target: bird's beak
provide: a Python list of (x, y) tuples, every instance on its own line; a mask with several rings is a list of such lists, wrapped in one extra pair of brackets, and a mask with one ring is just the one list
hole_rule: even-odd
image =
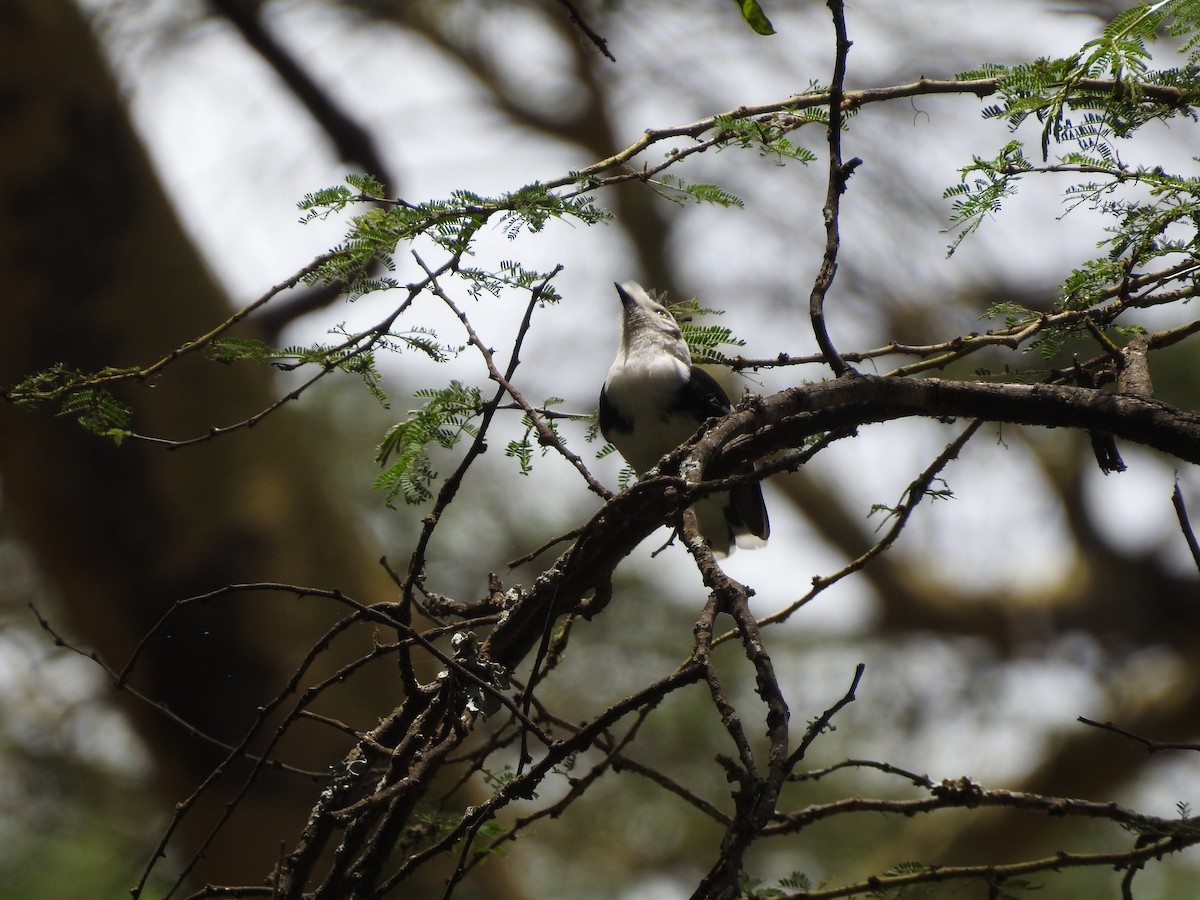
[(624, 289), (620, 283), (613, 282), (623, 307), (628, 308), (634, 304), (634, 301), (631, 295)]

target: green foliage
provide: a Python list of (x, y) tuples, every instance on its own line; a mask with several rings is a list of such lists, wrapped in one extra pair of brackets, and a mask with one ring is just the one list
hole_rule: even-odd
[[(1172, 174), (1157, 166), (1136, 169), (1111, 168), (1105, 181), (1091, 180), (1066, 187), (1065, 195), (1071, 211), (1082, 202), (1114, 223), (1106, 227), (1098, 246), (1106, 251), (1103, 256), (1084, 262), (1064, 279), (1060, 301), (1054, 311), (1086, 311), (1114, 296), (1114, 286), (1124, 284), (1133, 274), (1157, 265), (1169, 273), (1172, 265), (1194, 255), (1200, 244), (1200, 178)], [(962, 227), (950, 248), (950, 253), (989, 216), (1000, 213), (1003, 199), (1015, 193), (1020, 178), (1037, 171), (1024, 157), (1019, 143), (1008, 142), (995, 159), (985, 161), (977, 157), (963, 172), (964, 182), (946, 191), (945, 196), (954, 198), (951, 220)], [(1069, 339), (1087, 328), (1087, 319), (1079, 318), (1071, 324), (1046, 328), (1030, 346), (1049, 359)], [(997, 305), (988, 310), (989, 318), (1003, 314), (1010, 329), (1034, 322), (1042, 314), (1012, 306)], [(1063, 166), (1092, 171), (1101, 170), (1103, 163), (1096, 160), (1082, 161), (1078, 154), (1069, 154)], [(971, 172), (979, 173), (972, 183), (965, 182)]]
[(505, 455), (518, 461), (520, 475), (529, 475), (532, 471), (533, 443), (531, 439), (535, 430), (531, 419), (527, 415), (523, 420), (525, 430), (521, 438), (510, 440), (506, 446)]
[(742, 199), (715, 184), (707, 183), (699, 183), (691, 184), (671, 174), (662, 174), (651, 182), (654, 186), (666, 189), (659, 194), (681, 204), (690, 201), (713, 204), (718, 206), (744, 208), (745, 204)]
[(488, 857), (507, 858), (507, 852), (499, 840), (507, 833), (507, 829), (496, 821), (488, 821), (479, 826), (477, 833), (486, 845), (483, 849), (474, 851), (477, 857)]
[[(877, 533), (889, 520), (902, 516), (905, 512), (906, 504), (911, 504), (915, 498), (911, 497), (907, 491), (898, 504), (892, 505), (878, 503), (872, 504), (868, 512), (868, 518), (882, 512), (883, 517), (876, 529)], [(955, 495), (945, 480), (939, 477), (933, 480), (932, 484), (940, 485), (940, 487), (928, 487), (921, 496), (936, 500), (954, 499)]]
[(64, 397), (59, 413), (62, 416), (73, 417), (86, 430), (101, 437), (108, 437), (119, 443), (130, 434), (129, 428), (132, 420), (132, 413), (129, 407), (118, 400), (107, 390), (95, 388), (83, 388)]
[(466, 387), (455, 379), (446, 388), (419, 390), (413, 396), (426, 401), (420, 409), (410, 411), (408, 417), (388, 430), (376, 453), (376, 461), (387, 468), (375, 479), (375, 487), (387, 492), (385, 501), (390, 508), (399, 495), (407, 504), (423, 503), (432, 497), (432, 485), (438, 477), (429, 456), (430, 445), (436, 445), (446, 449), (452, 449), (464, 435), (474, 437), (478, 433), (474, 422), (483, 412), (483, 401), (479, 388)]
[[(1085, 146), (1127, 135), (1146, 122), (1185, 113), (1191, 116), (1190, 102), (1197, 95), (1194, 88), (1197, 59), (1194, 42), (1200, 27), (1199, 4), (1192, 0), (1169, 0), (1151, 5), (1141, 4), (1116, 17), (1097, 38), (1086, 43), (1076, 54), (1062, 59), (1037, 61), (1007, 69), (993, 65), (969, 74), (965, 77), (1002, 77), (998, 92), (1003, 102), (986, 108), (985, 117), (1006, 119), (1014, 129), (1032, 115), (1042, 124), (1041, 147), (1043, 159), (1047, 159), (1050, 142), (1078, 141)], [(1169, 18), (1172, 33), (1185, 38), (1194, 51), (1184, 69), (1151, 70), (1149, 45)], [(1071, 112), (1091, 112), (1079, 126), (1070, 119)], [(1155, 92), (1148, 89), (1155, 86), (1170, 88), (1187, 87), (1182, 91)]]
[[(630, 466), (624, 465), (618, 475), (618, 490), (624, 490), (636, 481), (636, 474)], [(595, 454), (596, 460), (603, 459), (618, 452), (616, 447), (611, 443), (606, 442)], [(596, 440), (599, 434), (598, 422), (589, 427), (586, 438), (590, 442)]]
[(775, 30), (757, 0), (734, 0), (735, 4), (739, 6), (742, 15), (747, 24), (757, 33), (765, 36), (774, 34)]
[(797, 113), (793, 114), (744, 118), (727, 115), (715, 116), (712, 130), (723, 145), (732, 145), (747, 149), (756, 148), (761, 156), (775, 156), (782, 162), (788, 159), (796, 160), (806, 164), (817, 159), (816, 155), (806, 148), (795, 144), (786, 136), (786, 132), (794, 129), (800, 123), (819, 120)]
[(702, 364), (728, 362), (727, 356), (716, 349), (723, 345), (742, 347), (746, 345), (744, 340), (734, 337), (730, 329), (723, 326), (697, 326), (685, 325), (681, 327), (685, 339), (691, 349), (694, 362)]
[(31, 408), (45, 402), (57, 402), (59, 416), (74, 418), (85, 430), (98, 436), (109, 438), (118, 443), (131, 434), (132, 412), (128, 405), (117, 399), (103, 384), (138, 376), (138, 369), (108, 367), (96, 373), (86, 373), (62, 363), (56, 363), (47, 369), (24, 379), (4, 394), (5, 399), (20, 407)]
[(1003, 317), (1006, 328), (1020, 328), (1040, 318), (1041, 314), (1037, 312), (1012, 301), (1000, 301), (990, 305), (982, 318), (993, 319)]
[(799, 892), (812, 890), (813, 885), (810, 879), (803, 872), (795, 871), (779, 880), (778, 887), (767, 887), (762, 879), (751, 876), (744, 872), (739, 875), (739, 900), (768, 900), (772, 898), (780, 897), (790, 892)]
[(407, 350), (416, 350), (436, 362), (444, 362), (462, 349), (441, 344), (433, 330), (417, 326), (405, 332), (388, 332), (382, 335), (350, 335), (342, 327), (333, 331), (345, 339), (337, 344), (315, 343), (309, 346), (294, 345), (282, 348), (275, 348), (259, 340), (235, 338), (217, 338), (206, 349), (210, 359), (227, 364), (243, 361), (272, 365), (284, 371), (292, 371), (309, 365), (327, 370), (336, 369), (359, 376), (369, 393), (386, 409), (391, 405), (382, 387), (382, 377), (376, 365), (376, 349), (397, 353)]
[[(929, 866), (917, 861), (904, 861), (890, 868), (884, 872), (884, 877), (893, 877), (919, 874), (929, 870)], [(867, 893), (866, 896), (880, 900), (897, 900), (909, 893), (906, 886), (890, 887), (882, 885)]]
[(1101, 191), (1098, 185), (1085, 185), (1078, 189), (1099, 197), (1094, 206), (1117, 221), (1107, 229), (1108, 236), (1099, 245), (1108, 248), (1108, 260), (1120, 260), (1125, 274), (1176, 254), (1191, 254), (1200, 242), (1197, 238), (1200, 227), (1200, 179), (1170, 174), (1158, 166), (1151, 170), (1139, 170), (1135, 178), (1147, 191), (1145, 197), (1113, 196), (1114, 190)]
[(385, 189), (382, 183), (373, 175), (362, 173), (350, 173), (345, 176), (345, 180), (348, 185), (358, 190), (361, 198), (371, 200), (382, 199), (385, 194)]
[(561, 297), (550, 280), (554, 273), (527, 268), (516, 260), (502, 260), (495, 272), (481, 268), (464, 266), (457, 269), (456, 273), (465, 284), (471, 297), (476, 300), (482, 299), (485, 294), (498, 298), (507, 290), (538, 291), (539, 302), (543, 305), (560, 301)]
[(1188, 63), (1195, 64), (1200, 62), (1200, 3), (1195, 0), (1180, 0), (1169, 7), (1174, 18), (1168, 19), (1165, 28), (1166, 33), (1183, 39), (1181, 50), (1188, 54)]
[(422, 803), (415, 809), (411, 818), (411, 822), (399, 844), (399, 848), (411, 851), (416, 848), (430, 846), (450, 833), (459, 822), (460, 814), (453, 811), (437, 808), (428, 803)]
[(766, 900), (782, 896), (784, 892), (778, 888), (764, 887), (764, 881), (743, 872), (739, 874), (738, 885), (738, 900)]
[[(1178, 180), (1157, 169), (1130, 172), (1121, 164), (1113, 142), (1128, 137), (1147, 122), (1183, 115), (1195, 119), (1191, 104), (1200, 94), (1200, 73), (1195, 42), (1200, 31), (1200, 3), (1191, 0), (1138, 6), (1117, 17), (1100, 35), (1071, 57), (1053, 60), (1043, 59), (1010, 68), (991, 64), (959, 75), (960, 79), (999, 78), (996, 92), (1001, 101), (984, 108), (983, 117), (1006, 121), (1014, 131), (1032, 117), (1041, 123), (1040, 146), (1042, 161), (1048, 161), (1050, 144), (1075, 144), (1077, 149), (1061, 157), (1056, 165), (1095, 171), (1107, 179), (1078, 186), (1070, 191), (1076, 198), (1094, 197), (1124, 182), (1143, 181), (1158, 189)], [(945, 196), (955, 198), (951, 222), (967, 224), (950, 248), (952, 252), (966, 235), (975, 230), (984, 215), (998, 212), (1003, 199), (1013, 193), (1017, 177), (1039, 170), (1025, 156), (1023, 144), (1013, 139), (992, 159), (975, 158), (963, 171), (960, 184), (949, 189)], [(1187, 38), (1193, 51), (1187, 67), (1151, 70), (1148, 46), (1168, 18), (1172, 33)]]
[(724, 315), (723, 311), (701, 306), (695, 298), (676, 301), (667, 301), (666, 305), (679, 324), (683, 337), (689, 348), (693, 361), (698, 364), (723, 364), (728, 362), (728, 357), (717, 348), (723, 346), (745, 347), (745, 341), (735, 336), (729, 328), (712, 325), (694, 325), (690, 323), (694, 316), (709, 315)]
[(1018, 175), (1031, 171), (1033, 167), (1025, 157), (1023, 147), (1019, 141), (1010, 141), (1004, 145), (996, 156), (990, 159), (974, 156), (971, 164), (960, 170), (961, 182), (944, 191), (943, 198), (953, 199), (950, 218), (951, 223), (961, 227), (948, 249), (951, 256), (966, 237), (976, 231), (985, 219), (1001, 211), (1003, 200), (1016, 192)]
[[(1162, 279), (1142, 285), (1146, 296), (1173, 279), (1173, 270), (1200, 249), (1200, 178), (1168, 171), (1160, 165), (1129, 166), (1122, 159), (1117, 146), (1149, 123), (1184, 116), (1196, 120), (1192, 105), (1200, 93), (1200, 1), (1168, 0), (1150, 5), (1141, 4), (1119, 15), (1095, 38), (1070, 57), (1010, 67), (990, 65), (962, 74), (960, 78), (998, 78), (998, 102), (985, 108), (983, 117), (1005, 121), (1014, 132), (1031, 119), (1040, 123), (1039, 144), (1043, 165), (1029, 160), (1022, 140), (1009, 140), (993, 158), (977, 156), (960, 173), (960, 182), (944, 192), (952, 202), (950, 220), (955, 229), (950, 254), (989, 217), (998, 214), (1023, 181), (1037, 174), (1064, 173), (1084, 176), (1063, 190), (1067, 214), (1084, 205), (1110, 221), (1097, 245), (1105, 254), (1082, 264), (1066, 278), (1055, 312), (1096, 310), (1119, 295), (1132, 276), (1157, 267)], [(1076, 317), (1043, 328), (1027, 347), (1049, 360), (1096, 322), (1090, 317)], [(1182, 38), (1189, 54), (1187, 66), (1155, 70), (1149, 48), (1162, 30)], [(1010, 329), (1033, 323), (1042, 314), (1027, 310), (994, 307), (988, 315), (1003, 314)], [(1051, 145), (1064, 145), (1062, 154), (1049, 163)]]
[(626, 465), (621, 470), (618, 475), (618, 490), (622, 491), (628, 489), (637, 479), (637, 475), (634, 469), (630, 466)]
[(345, 175), (345, 184), (322, 189), (308, 194), (299, 202), (298, 206), (304, 214), (300, 219), (301, 224), (316, 220), (324, 220), (333, 214), (341, 212), (353, 203), (366, 202), (386, 202), (384, 186), (373, 176), (356, 173)]
[(322, 189), (306, 194), (298, 204), (299, 209), (304, 213), (299, 220), (302, 225), (315, 220), (324, 220), (335, 214), (341, 212), (352, 203), (356, 202), (357, 198), (354, 192), (344, 185), (340, 185)]
[(309, 283), (345, 283), (352, 298), (371, 291), (397, 286), (392, 279), (365, 276), (374, 264), (393, 272), (395, 265), (393, 257), (398, 245), (424, 236), (454, 256), (468, 255), (477, 232), (493, 217), (498, 217), (501, 229), (511, 239), (523, 232), (539, 233), (552, 218), (572, 218), (589, 225), (608, 219), (609, 214), (595, 206), (590, 198), (582, 195), (561, 196), (536, 182), (496, 197), (488, 197), (466, 190), (455, 190), (446, 200), (432, 200), (415, 204), (400, 199), (388, 200), (378, 195), (383, 190), (377, 181), (359, 176), (347, 176), (348, 186), (337, 186), (310, 193), (299, 204), (303, 223), (341, 212), (353, 203), (370, 202), (378, 204), (353, 218), (343, 242), (308, 277)]
[[(505, 450), (505, 455), (518, 461), (520, 474), (527, 475), (531, 473), (535, 439), (537, 431), (531, 417), (527, 413), (523, 419), (524, 432), (521, 437), (509, 441)], [(554, 405), (565, 402), (564, 398), (556, 397), (549, 397), (543, 403), (543, 409), (549, 410)], [(553, 419), (548, 419), (545, 424), (557, 434), (557, 429)], [(549, 448), (542, 444), (542, 455), (544, 456)]]
[(805, 874), (799, 871), (795, 871), (780, 880), (780, 886), (788, 890), (799, 891), (811, 890), (813, 886), (811, 879)]
[(214, 341), (207, 349), (209, 357), (215, 361), (228, 364), (238, 361), (250, 361), (261, 364), (271, 362), (281, 358), (292, 358), (291, 354), (276, 350), (266, 343), (259, 340), (232, 338), (224, 338)]
[(608, 213), (594, 206), (591, 200), (585, 197), (561, 198), (542, 185), (534, 183), (502, 197), (491, 200), (482, 200), (483, 205), (494, 204), (501, 210), (501, 222), (508, 237), (514, 239), (522, 230), (538, 234), (552, 218), (574, 218), (586, 225), (596, 224), (609, 218)]
[(1176, 801), (1176, 811), (1179, 816), (1179, 821), (1164, 828), (1163, 823), (1140, 818), (1121, 823), (1121, 827), (1129, 833), (1141, 836), (1148, 836), (1158, 838), (1171, 834), (1177, 835), (1182, 838), (1193, 838), (1200, 834), (1200, 819), (1192, 818), (1190, 805), (1183, 801)]
[[(993, 319), (1003, 317), (1005, 329), (1011, 332), (1017, 332), (1044, 320), (1045, 316), (1040, 312), (1032, 310), (1010, 301), (1001, 301), (990, 305), (984, 317)], [(1044, 360), (1056, 355), (1063, 343), (1086, 326), (1049, 326), (1039, 330), (1038, 335), (1023, 348), (1023, 352), (1039, 351)], [(1018, 375), (1006, 370), (1005, 375), (1011, 379), (1019, 379)], [(979, 370), (980, 377), (988, 377), (991, 373), (986, 370)]]
[(352, 355), (339, 361), (338, 366), (345, 371), (359, 376), (368, 392), (384, 409), (390, 408), (390, 403), (387, 396), (382, 387), (382, 377), (375, 365), (374, 353), (365, 352)]
[[(625, 490), (636, 481), (636, 473), (631, 466), (624, 465), (618, 473), (618, 490)], [(597, 460), (605, 458), (616, 453), (616, 447), (610, 443), (606, 443), (594, 454)], [(589, 429), (587, 437), (589, 441), (595, 440), (599, 433), (598, 424)]]
[(745, 204), (742, 199), (726, 191), (716, 184), (698, 183), (696, 184), (681, 185), (681, 189), (698, 202), (709, 203), (724, 207), (733, 207), (744, 208)]

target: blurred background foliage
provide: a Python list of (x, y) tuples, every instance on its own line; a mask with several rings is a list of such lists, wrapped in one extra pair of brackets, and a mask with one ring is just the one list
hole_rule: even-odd
[[(729, 2), (579, 3), (618, 61), (609, 62), (572, 28), (560, 3), (534, 0), (210, 0), (15, 0), (0, 38), (0, 84), (15, 103), (0, 142), (0, 247), (11, 264), (0, 319), (1, 384), (62, 358), (83, 366), (151, 360), (289, 275), (341, 236), (337, 222), (297, 226), (294, 202), (352, 169), (371, 172), (407, 199), (509, 189), (608, 157), (644, 131), (787, 95), (828, 79), (833, 35), (822, 3), (769, 3), (775, 37), (754, 36)], [(859, 660), (868, 665), (859, 698), (815, 746), (810, 764), (872, 758), (942, 778), (1123, 803), (1162, 816), (1198, 796), (1194, 758), (1156, 754), (1075, 721), (1080, 714), (1162, 740), (1200, 740), (1199, 586), (1170, 507), (1173, 463), (1141, 449), (1121, 448), (1130, 471), (1103, 477), (1079, 434), (986, 427), (945, 475), (955, 497), (923, 507), (892, 550), (768, 635), (798, 726), (841, 697)], [(113, 692), (99, 667), (54, 645), (26, 604), (116, 669), (170, 603), (228, 583), (271, 580), (341, 589), (367, 603), (389, 599), (393, 590), (378, 557), (404, 563), (421, 511), (386, 509), (371, 487), (373, 448), (418, 390), (451, 377), (412, 358), (383, 361), (392, 410), (383, 409), (348, 378), (253, 430), (172, 454), (137, 445), (115, 450), (65, 424), (0, 408), (0, 845), (0, 883), (13, 898), (118, 896), (139, 873), (173, 806), (202, 780), (220, 753), (143, 703)], [(754, 358), (814, 352), (803, 313), (821, 247), (822, 171), (728, 150), (689, 163), (690, 181), (714, 181), (746, 200), (745, 210), (675, 205), (641, 185), (601, 197), (616, 219), (604, 228), (551, 227), (544, 239), (485, 237), (479, 255), (567, 268), (556, 282), (565, 302), (538, 312), (519, 376), (529, 399), (560, 395), (571, 412), (590, 413), (617, 339), (612, 281), (630, 277), (717, 308)], [(828, 321), (843, 350), (945, 338), (986, 327), (979, 319), (998, 300), (1049, 310), (1069, 269), (1092, 254), (1104, 223), (1082, 211), (1066, 216), (1053, 181), (1039, 181), (947, 260), (945, 189), (973, 154), (990, 155), (1008, 136), (965, 97), (928, 97), (872, 109), (851, 122), (847, 151), (865, 159), (843, 204), (843, 256)], [(485, 866), (470, 882), (482, 897), (683, 897), (702, 871), (717, 829), (636, 774), (602, 780), (586, 799), (505, 849), (518, 865)], [(767, 488), (775, 530), (770, 548), (729, 561), (764, 614), (787, 604), (877, 540), (872, 504), (891, 504), (955, 432), (930, 422), (871, 427)], [(224, 741), (278, 688), (336, 612), (283, 595), (208, 604), (177, 626), (140, 667), (133, 686)], [(886, 85), (1070, 52), (1122, 7), (1098, 2), (981, 4), (863, 0), (852, 7), (850, 87)], [(576, 718), (603, 708), (685, 659), (704, 590), (681, 547), (650, 560), (653, 539), (622, 568), (613, 605), (576, 634), (542, 699)], [(800, 869), (818, 882), (905, 861), (980, 863), (1084, 846), (1089, 826), (999, 811), (839, 819), (751, 858), (765, 883)], [(429, 557), (438, 592), (465, 599), (484, 595), (489, 570), (514, 584), (537, 572), (505, 563), (583, 520), (596, 501), (556, 458), (525, 477), (498, 451), (481, 460)], [(244, 418), (294, 382), (256, 367), (196, 365), (136, 404), (145, 429), (181, 438)], [(198, 879), (256, 881), (300, 827), (319, 785), (284, 775), (265, 783), (208, 855)], [(726, 799), (700, 688), (672, 696), (648, 721), (632, 753), (718, 804)], [(312, 290), (294, 292), (247, 327), (251, 336), (294, 343), (370, 316), (377, 295), (353, 305)], [(340, 720), (367, 728), (397, 699), (392, 669), (381, 665), (328, 700)], [(902, 778), (850, 771), (792, 788), (796, 804), (851, 795), (906, 795)], [(1159, 397), (1195, 409), (1200, 370), (1187, 343), (1153, 359)], [(1141, 875), (1139, 896), (1184, 897), (1198, 875), (1193, 853)], [(318, 772), (341, 754), (346, 737), (314, 727), (285, 750), (288, 760)], [(521, 307), (506, 299), (471, 311), (496, 348), (512, 335)], [(774, 390), (821, 372), (786, 367), (725, 380), (732, 392)], [(1088, 871), (1054, 881), (1054, 896), (1114, 896), (1112, 875)], [(1195, 152), (1182, 126), (1131, 152), (1177, 162)], [(217, 804), (189, 819), (173, 852), (194, 852)], [(753, 703), (750, 676), (730, 646), (729, 680)], [(583, 424), (566, 423), (562, 433), (590, 461)], [(1038, 358), (997, 354), (983, 365), (1045, 366)], [(1178, 473), (1192, 509), (1200, 509), (1200, 477)], [(367, 634), (330, 654), (329, 667), (370, 645)], [(467, 355), (447, 365), (453, 376), (480, 381)], [(594, 468), (613, 487), (620, 463), (610, 456)], [(428, 320), (451, 340), (462, 338), (431, 306)], [(798, 134), (820, 153), (822, 134)]]

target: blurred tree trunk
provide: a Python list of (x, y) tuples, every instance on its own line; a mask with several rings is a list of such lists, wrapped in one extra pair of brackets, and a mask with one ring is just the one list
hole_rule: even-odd
[[(388, 599), (392, 590), (373, 553), (323, 492), (321, 475), (305, 452), (303, 423), (280, 414), (249, 430), (173, 453), (138, 441), (117, 448), (45, 410), (25, 412), (0, 403), (0, 477), (9, 514), (59, 596), (77, 639), (118, 669), (147, 630), (179, 599), (232, 583), (271, 580), (338, 588), (368, 603)], [(5, 283), (0, 315), (0, 385), (8, 385), (58, 360), (80, 368), (147, 363), (227, 317), (230, 304), (183, 230), (129, 121), (119, 91), (81, 14), (71, 0), (15, 0), (0, 8), (0, 241)], [(198, 728), (225, 741), (238, 741), (262, 703), (275, 696), (314, 638), (340, 614), (319, 600), (280, 595), (239, 595), (196, 607), (150, 646), (131, 683)], [(131, 393), (140, 432), (183, 438), (243, 419), (273, 399), (269, 372), (257, 366), (225, 367), (188, 359), (168, 371), (156, 389)], [(208, 852), (197, 877), (225, 882), (257, 882), (271, 869), (280, 841), (294, 841), (319, 786), (295, 775), (268, 777), (241, 802), (225, 834)], [(189, 796), (225, 754), (146, 706), (122, 696), (123, 704), (156, 760), (165, 809)], [(312, 726), (303, 745), (288, 747), (287, 760), (321, 770), (348, 745), (346, 736)], [(204, 814), (187, 816), (176, 851), (190, 855), (207, 834), (220, 805), (210, 798)], [(376, 711), (357, 706), (361, 726), (397, 698), (381, 678), (373, 688)]]

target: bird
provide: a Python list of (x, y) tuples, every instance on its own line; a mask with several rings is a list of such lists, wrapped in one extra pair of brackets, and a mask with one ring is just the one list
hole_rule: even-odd
[[(599, 396), (599, 428), (640, 478), (666, 454), (691, 437), (708, 419), (727, 415), (733, 408), (725, 391), (711, 375), (694, 365), (677, 320), (666, 307), (636, 282), (614, 283), (622, 306), (620, 344)], [(769, 535), (769, 521), (759, 482), (749, 482), (699, 500), (695, 506), (700, 532), (716, 556), (727, 556), (735, 546), (749, 549), (764, 545)], [(753, 472), (752, 464), (737, 471), (741, 474)]]

